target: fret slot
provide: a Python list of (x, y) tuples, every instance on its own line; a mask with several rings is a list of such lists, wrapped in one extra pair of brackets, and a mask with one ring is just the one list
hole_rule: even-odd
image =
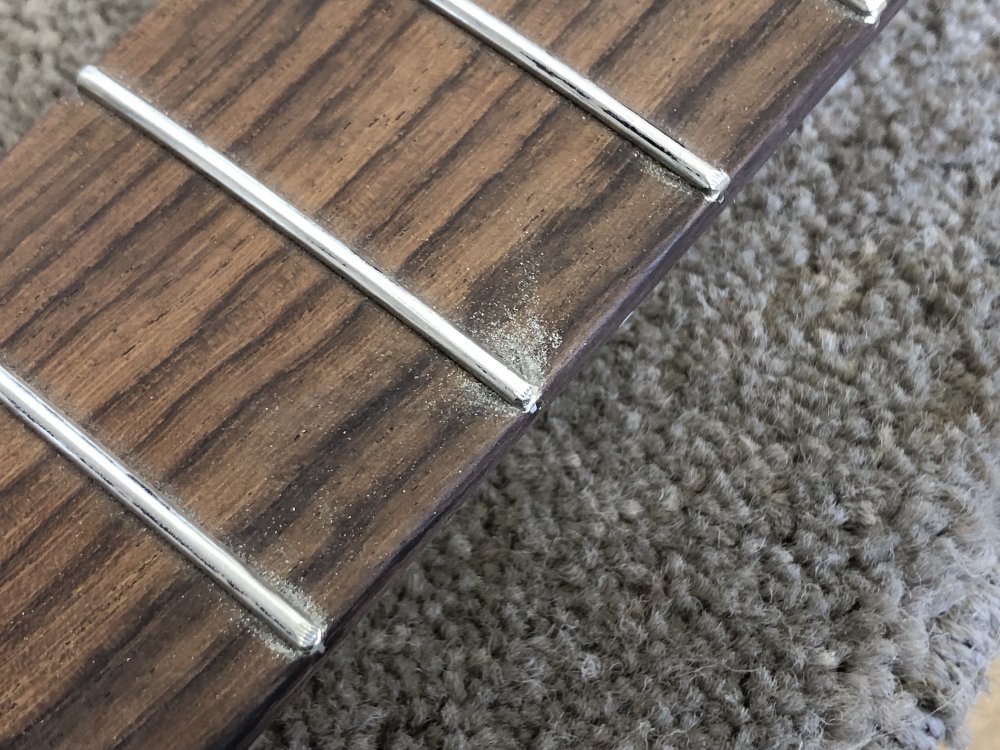
[(414, 330), (422, 335), (468, 372), (511, 404), (529, 412), (535, 412), (538, 395), (535, 387), (465, 334), (403, 286), (378, 269), (297, 209), (290, 203), (192, 133), (95, 67), (87, 65), (78, 75), (78, 86), (102, 104), (159, 142), (230, 193), (256, 213), (310, 252), (326, 265), (343, 276)]
[(59, 452), (95, 480), (144, 522), (266, 623), (290, 645), (309, 652), (322, 652), (325, 627), (273, 588), (239, 559), (161, 495), (148, 486), (109, 452), (61, 413), (30, 386), (7, 368), (0, 366), (0, 401)]
[(424, 0), (431, 6), (461, 27), (487, 43), (569, 99), (693, 186), (703, 191), (710, 200), (719, 201), (730, 182), (726, 172), (713, 166), (591, 81), (565, 64), (502, 21), (468, 0)]

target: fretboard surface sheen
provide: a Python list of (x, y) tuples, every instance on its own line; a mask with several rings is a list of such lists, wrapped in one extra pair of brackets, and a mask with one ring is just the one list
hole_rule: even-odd
[[(174, 157), (90, 101), (72, 95), (56, 105), (0, 166), (0, 357), (244, 557), (305, 593), (330, 624), (330, 646), (411, 552), (532, 420), (501, 401), (376, 305)], [(580, 110), (416, 0), (166, 0), (102, 61), (101, 67), (235, 160), (541, 385), (543, 407), (719, 209)], [(204, 748), (245, 744), (317, 660), (282, 655), (243, 610), (6, 412), (0, 409), (0, 666), (0, 744), (9, 748), (69, 747)], [(730, 199), (876, 32), (834, 0), (490, 0), (483, 4), (733, 177)]]

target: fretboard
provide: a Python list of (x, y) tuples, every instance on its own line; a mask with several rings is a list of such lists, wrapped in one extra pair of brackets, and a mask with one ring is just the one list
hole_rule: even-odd
[[(0, 164), (0, 359), (219, 540), (306, 604), (324, 623), (327, 649), (534, 418), (487, 388), (419, 334), (196, 170), (93, 100), (73, 95), (59, 102)], [(99, 64), (101, 68), (268, 186), (534, 383), (543, 409), (722, 207), (592, 115), (420, 0), (202, 0), (166, 0)], [(0, 736), (8, 747), (220, 747), (246, 743), (320, 659), (289, 650), (235, 601), (9, 412), (0, 410), (2, 529)], [(877, 32), (849, 4), (833, 0), (546, 0), (530, 3), (489, 1), (485, 7), (730, 177), (729, 201)], [(882, 25), (902, 3), (897, 0), (880, 16)]]

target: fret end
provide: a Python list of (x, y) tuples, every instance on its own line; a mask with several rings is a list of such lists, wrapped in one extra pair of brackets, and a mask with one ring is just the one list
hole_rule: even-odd
[(532, 414), (536, 412), (538, 408), (538, 400), (540, 395), (534, 386), (528, 386), (519, 394), (516, 400), (516, 405), (522, 409), (526, 414)]
[(318, 655), (325, 652), (324, 630), (320, 625), (313, 624), (310, 628), (301, 635), (296, 644), (300, 649), (310, 655)]
[(887, 6), (887, 0), (840, 0), (845, 4), (859, 13), (863, 15), (863, 20), (867, 23), (873, 25), (878, 24), (882, 13)]
[(79, 70), (76, 77), (76, 84), (78, 88), (85, 90), (89, 90), (93, 82), (104, 77), (101, 72), (95, 65), (86, 65)]
[(727, 173), (719, 169), (713, 169), (710, 173), (706, 174), (706, 183), (705, 192), (706, 200), (717, 203), (723, 203), (725, 192), (728, 188), (730, 184), (730, 179)]
[(102, 81), (107, 78), (96, 65), (84, 65), (76, 75), (76, 87), (82, 91), (90, 93), (100, 89)]

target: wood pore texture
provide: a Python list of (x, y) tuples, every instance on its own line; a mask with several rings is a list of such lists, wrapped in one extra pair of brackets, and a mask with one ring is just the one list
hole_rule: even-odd
[[(400, 323), (205, 179), (94, 103), (71, 96), (54, 107), (0, 166), (0, 357), (247, 560), (303, 593), (327, 620), (329, 648), (396, 569), (531, 421), (508, 407)], [(544, 405), (719, 210), (581, 111), (416, 0), (167, 0), (148, 16), (101, 66), (223, 151), (543, 386)], [(7, 748), (72, 747), (201, 748), (245, 745), (317, 660), (294, 657), (204, 577), (4, 410), (0, 412), (4, 449), (0, 459), (0, 744)], [(485, 5), (732, 175), (737, 190), (876, 32), (832, 0), (490, 0)]]

